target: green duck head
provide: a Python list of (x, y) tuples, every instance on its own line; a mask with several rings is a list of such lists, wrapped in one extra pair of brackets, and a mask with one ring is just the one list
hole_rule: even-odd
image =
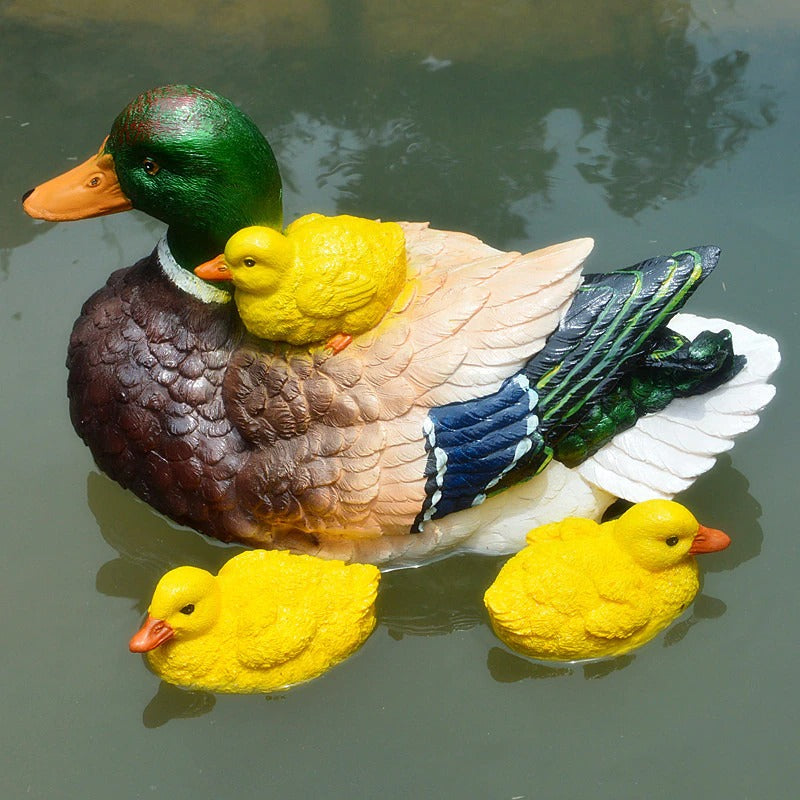
[(222, 251), (228, 238), (244, 226), (263, 225), (280, 229), (282, 225), (282, 191), (279, 171), (271, 147), (251, 119), (226, 99), (210, 91), (185, 85), (171, 85), (146, 91), (133, 100), (114, 121), (109, 136), (96, 154), (79, 166), (37, 187), (24, 196), (24, 209), (32, 216), (53, 221), (81, 219), (136, 208), (167, 223), (169, 248), (179, 264), (189, 270)]

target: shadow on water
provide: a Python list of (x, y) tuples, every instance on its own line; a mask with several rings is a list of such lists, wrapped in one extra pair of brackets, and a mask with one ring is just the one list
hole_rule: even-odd
[[(699, 561), (702, 572), (711, 573), (729, 571), (760, 554), (764, 536), (759, 520), (762, 515), (761, 505), (750, 493), (748, 479), (734, 467), (731, 455), (725, 454), (718, 458), (716, 466), (697, 480), (690, 488), (680, 494), (676, 499), (688, 507), (702, 524), (723, 530), (731, 537), (731, 544), (726, 550), (703, 557)], [(719, 498), (724, 498), (724, 505), (720, 504)]]
[[(11, 3), (0, 12), (6, 46), (20, 54), (0, 70), (7, 93), (5, 124), (12, 146), (32, 155), (12, 161), (0, 177), (0, 275), (7, 267), (7, 253), (46, 229), (24, 219), (18, 197), (31, 186), (94, 152), (115, 116), (132, 96), (152, 85), (188, 79), (227, 94), (254, 118), (274, 144), (286, 183), (289, 219), (311, 209), (328, 213), (339, 210), (386, 218), (432, 220), (436, 226), (468, 230), (480, 221), (482, 235), (497, 246), (526, 234), (526, 221), (514, 208), (522, 198), (546, 202), (559, 145), (547, 145), (548, 117), (554, 110), (573, 109), (580, 120), (578, 171), (586, 181), (602, 185), (609, 207), (627, 217), (676, 197), (693, 193), (696, 172), (736, 153), (753, 132), (773, 124), (777, 111), (772, 88), (747, 84), (748, 53), (737, 50), (706, 58), (695, 43), (691, 5), (684, 0), (609, 0), (598, 14), (569, 2), (519, 8), (513, 17), (491, 13), (485, 3), (468, 2), (433, 8), (419, 2), (405, 15), (387, 5), (350, 2), (332, 9), (322, 0), (305, 2), (301, 25), (295, 8), (240, 2), (230, 14), (207, 13), (210, 0), (146, 26), (147, 44), (119, 27), (129, 13), (126, 4), (88, 6), (65, 14), (36, 13), (38, 4)], [(70, 92), (63, 91), (63, 63), (70, 63)], [(97, 84), (94, 68), (104, 62), (107, 79)], [(97, 45), (90, 60), (85, 53), (87, 37)], [(252, 37), (259, 47), (241, 46), (241, 37)], [(66, 121), (57, 132), (48, 121), (55, 117)], [(448, 37), (428, 36), (446, 25)], [(59, 65), (48, 63), (50, 52), (58, 53)], [(282, 76), (280, 80), (262, 81), (262, 75)], [(203, 14), (202, 26), (188, 23)], [(248, 25), (233, 24), (243, 14)]]
[(142, 717), (143, 724), (147, 728), (157, 728), (174, 719), (182, 719), (199, 717), (212, 711), (216, 703), (216, 697), (211, 693), (199, 691), (188, 691), (171, 685), (162, 681), (159, 686), (157, 692), (144, 709)]
[(677, 623), (668, 630), (664, 637), (663, 646), (668, 647), (674, 645), (683, 640), (691, 628), (703, 620), (717, 619), (726, 612), (727, 606), (723, 601), (700, 593), (695, 600), (689, 617)]

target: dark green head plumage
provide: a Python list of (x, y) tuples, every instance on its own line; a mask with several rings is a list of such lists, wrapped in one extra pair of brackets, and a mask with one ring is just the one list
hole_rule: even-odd
[(282, 227), (282, 195), (280, 174), (271, 148), (252, 120), (226, 99), (210, 91), (186, 85), (169, 85), (144, 92), (132, 101), (114, 121), (105, 149), (112, 157), (121, 188), (136, 208), (169, 224), (168, 240), (173, 254), (181, 265), (189, 269), (221, 252), (228, 238), (239, 229), (256, 224), (278, 228)]

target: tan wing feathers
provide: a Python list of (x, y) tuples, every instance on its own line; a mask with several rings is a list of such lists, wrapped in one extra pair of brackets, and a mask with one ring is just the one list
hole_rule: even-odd
[[(363, 377), (378, 386), (390, 375), (407, 377), (415, 392), (415, 402), (425, 407), (468, 399), (494, 390), (542, 347), (580, 283), (580, 267), (594, 244), (587, 238), (559, 244), (525, 255), (497, 252), (472, 237), (410, 226), (406, 230), (410, 262), (418, 270), (416, 298), (403, 315), (403, 350), (409, 348), (413, 352), (394, 355), (382, 340), (384, 334), (395, 341), (393, 310), (379, 327), (372, 350), (381, 352), (378, 364), (372, 352)], [(432, 255), (439, 260), (433, 266), (428, 262)]]

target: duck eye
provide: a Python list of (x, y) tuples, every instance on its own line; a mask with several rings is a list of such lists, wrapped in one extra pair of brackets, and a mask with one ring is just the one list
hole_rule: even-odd
[(187, 615), (192, 614), (195, 609), (195, 605), (190, 603), (186, 605), (180, 609), (180, 613)]
[(147, 157), (142, 161), (142, 167), (147, 174), (152, 176), (158, 173), (160, 169), (158, 163), (151, 158)]
[(665, 540), (665, 542), (669, 547), (673, 547), (677, 544), (679, 540), (679, 536), (671, 536)]
[(248, 267), (252, 267), (255, 266), (256, 262), (252, 257), (245, 257), (243, 260), (244, 265)]

